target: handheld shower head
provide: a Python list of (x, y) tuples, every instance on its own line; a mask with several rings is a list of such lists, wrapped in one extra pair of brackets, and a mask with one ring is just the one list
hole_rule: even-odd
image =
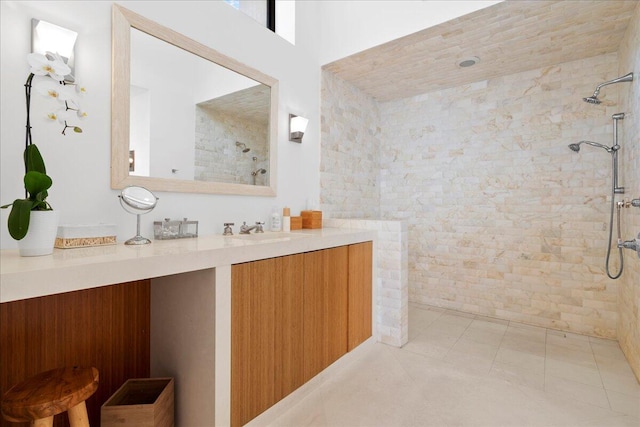
[(611, 147), (609, 147), (602, 144), (590, 141), (584, 141), (584, 140), (577, 143), (573, 143), (568, 145), (568, 146), (571, 150), (575, 152), (579, 152), (580, 150), (580, 145), (584, 143), (585, 144), (604, 149), (608, 152), (610, 153), (614, 151), (616, 151)]
[(624, 82), (629, 82), (633, 81), (633, 74), (632, 72), (625, 75), (609, 81), (600, 84), (596, 88), (592, 96), (590, 97), (583, 98), (583, 101), (593, 104), (600, 104), (601, 102), (597, 97), (602, 87), (612, 84)]

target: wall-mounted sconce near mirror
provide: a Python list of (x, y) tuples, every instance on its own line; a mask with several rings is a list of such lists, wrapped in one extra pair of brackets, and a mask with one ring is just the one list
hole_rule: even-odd
[[(111, 165), (111, 185), (115, 190), (131, 185), (140, 185), (154, 191), (167, 191), (265, 196), (276, 196), (278, 89), (277, 80), (170, 29), (162, 26), (120, 6), (113, 4), (112, 160)], [(263, 160), (258, 167), (267, 171), (257, 185), (253, 185), (252, 169), (255, 165), (243, 154), (250, 148), (251, 153)], [(135, 149), (135, 171), (129, 171), (129, 153)]]
[(31, 49), (32, 53), (39, 53), (45, 55), (50, 60), (54, 59), (52, 55), (56, 53), (64, 60), (67, 65), (71, 69), (71, 73), (64, 77), (66, 82), (74, 82), (75, 44), (78, 33), (42, 20), (32, 19), (32, 44)]
[(303, 117), (289, 114), (289, 140), (293, 142), (301, 143), (305, 131), (309, 120)]

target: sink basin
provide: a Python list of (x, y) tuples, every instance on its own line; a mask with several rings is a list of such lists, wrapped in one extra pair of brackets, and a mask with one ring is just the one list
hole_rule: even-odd
[(235, 234), (231, 237), (237, 239), (259, 241), (269, 240), (273, 240), (280, 239), (278, 240), (297, 238), (309, 237), (311, 235), (301, 233), (293, 232), (295, 233), (287, 232), (269, 232), (265, 231), (264, 233), (238, 234)]

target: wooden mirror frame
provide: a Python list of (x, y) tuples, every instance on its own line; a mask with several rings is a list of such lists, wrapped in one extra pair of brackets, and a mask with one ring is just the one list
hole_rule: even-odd
[[(111, 189), (122, 189), (128, 186), (141, 186), (153, 191), (263, 196), (276, 196), (277, 168), (278, 82), (279, 81), (185, 36), (114, 3), (112, 18), (112, 97), (111, 110), (112, 114), (111, 129)], [(270, 87), (271, 97), (269, 120), (269, 186), (258, 186), (243, 184), (200, 181), (137, 176), (129, 175), (130, 109), (130, 80), (131, 28), (137, 29), (152, 36), (245, 76)]]

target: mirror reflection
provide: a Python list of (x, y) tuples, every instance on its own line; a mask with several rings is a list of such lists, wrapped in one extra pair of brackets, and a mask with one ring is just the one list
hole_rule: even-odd
[(112, 188), (123, 188), (130, 185), (141, 185), (151, 190), (227, 194), (275, 196), (278, 99), (278, 81), (210, 48), (119, 6), (114, 4), (113, 24), (112, 153)]
[(268, 169), (269, 147), (269, 126), (270, 88), (258, 82), (133, 28), (131, 34), (130, 148), (135, 154), (135, 165), (130, 175), (253, 185), (268, 185), (268, 174), (254, 175), (254, 171)]

